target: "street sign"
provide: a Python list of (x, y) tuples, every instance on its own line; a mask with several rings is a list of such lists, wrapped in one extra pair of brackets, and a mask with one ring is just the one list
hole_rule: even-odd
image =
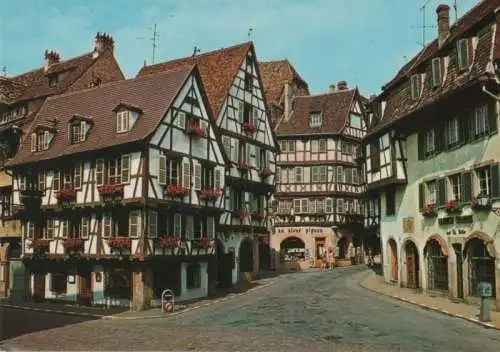
[(175, 296), (173, 291), (169, 289), (165, 289), (162, 293), (161, 298), (161, 306), (162, 312), (167, 313), (173, 312), (175, 308)]

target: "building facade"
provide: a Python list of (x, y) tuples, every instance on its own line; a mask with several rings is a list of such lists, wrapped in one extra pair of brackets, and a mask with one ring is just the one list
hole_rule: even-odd
[(309, 96), (295, 96), (291, 105), (291, 114), (282, 116), (276, 128), (280, 149), (277, 165), (277, 184), (274, 199), (273, 233), (271, 240), (271, 247), (281, 253), (284, 260), (291, 267), (319, 266), (324, 252), (331, 249), (334, 253), (337, 265), (349, 265), (356, 262), (362, 254), (362, 242), (363, 220), (360, 201), (363, 190), (359, 166), (356, 161), (357, 149), (366, 133), (363, 100), (357, 89), (348, 89), (345, 81), (341, 81), (336, 87), (330, 87), (331, 93)]
[(221, 142), (228, 161), (225, 173), (226, 185), (224, 189), (225, 201), (225, 211), (220, 218), (217, 228), (218, 238), (218, 257), (224, 257), (232, 271), (230, 283), (225, 278), (225, 274), (220, 273), (220, 284), (225, 285), (234, 283), (245, 277), (245, 273), (254, 273), (269, 266), (268, 202), (274, 188), (275, 176), (275, 157), (277, 150), (274, 135), (269, 122), (254, 46), (250, 42), (231, 47), (190, 57), (144, 67), (137, 76), (153, 74), (176, 67), (180, 67), (196, 63), (199, 67), (203, 83), (206, 88), (210, 108), (217, 121), (217, 127), (220, 132)]
[(12, 176), (4, 171), (4, 164), (13, 157), (17, 151), (22, 139), (25, 138), (31, 122), (47, 97), (56, 95), (71, 91), (77, 91), (105, 83), (125, 79), (114, 56), (114, 39), (108, 35), (97, 33), (95, 40), (95, 46), (92, 51), (83, 55), (63, 61), (57, 52), (45, 50), (43, 67), (13, 77), (0, 77), (0, 227), (0, 296), (7, 296), (13, 287), (15, 279), (9, 269), (9, 258), (18, 258), (21, 252), (20, 240), (21, 236), (21, 227), (19, 221), (12, 219)]
[(209, 109), (198, 70), (192, 66), (159, 74), (111, 83), (79, 92), (65, 94), (47, 99), (37, 115), (18, 153), (7, 166), (13, 175), (13, 209), (15, 216), (21, 220), (23, 260), (29, 273), (29, 295), (38, 300), (53, 299), (98, 305), (125, 305), (140, 310), (160, 303), (161, 292), (168, 287), (181, 300), (204, 297), (214, 288), (217, 272), (215, 253), (215, 225), (224, 209), (224, 194), (219, 193), (225, 186), (225, 162), (214, 120)]
[(438, 37), (407, 63), (372, 102), (369, 133), (364, 144), (366, 185), (369, 190), (379, 193), (382, 215), (380, 228), (385, 279), (400, 285), (471, 302), (478, 302), (478, 282), (486, 282), (492, 285), (492, 293), (497, 306), (500, 310), (500, 242), (499, 238), (500, 218), (500, 139), (498, 135), (500, 35), (498, 8), (500, 0), (481, 1), (454, 24), (450, 26), (448, 5), (440, 5), (437, 10)]

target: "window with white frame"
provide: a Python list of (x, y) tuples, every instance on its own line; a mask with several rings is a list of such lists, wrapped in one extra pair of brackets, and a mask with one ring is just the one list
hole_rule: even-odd
[(460, 200), (462, 184), (462, 179), (461, 174), (454, 174), (456, 175), (449, 176), (449, 180), (451, 191), (451, 199), (448, 200)]
[(157, 237), (158, 229), (158, 215), (157, 211), (152, 210), (148, 210), (148, 228), (149, 226), (148, 236), (153, 238)]
[(435, 146), (435, 133), (434, 129), (429, 129), (431, 130), (426, 131), (425, 136), (426, 140), (425, 147), (425, 151), (426, 155), (430, 155), (434, 153), (436, 149)]
[(332, 213), (333, 211), (333, 199), (331, 198), (326, 198), (325, 201), (325, 212), (328, 213)]
[(173, 235), (176, 237), (181, 237), (182, 235), (182, 215), (177, 213), (173, 215), (173, 225), (174, 223), (173, 230)]
[(32, 133), (31, 138), (31, 152), (41, 151), (44, 150), (48, 149), (52, 136), (48, 131), (46, 131), (42, 132)]
[(280, 200), (278, 203), (278, 213), (283, 214), (289, 213), (292, 208), (292, 201), (288, 200)]
[(296, 167), (295, 169), (294, 167), (295, 175), (295, 183), (302, 183), (303, 181), (303, 168), (301, 167)]
[(58, 237), (67, 238), (69, 234), (69, 221), (65, 219), (63, 220), (59, 220), (59, 232)]
[(317, 206), (316, 208), (317, 202), (316, 204), (316, 199), (310, 199), (309, 202), (309, 212), (313, 214), (317, 212)]
[(436, 181), (429, 181), (431, 182), (427, 182), (427, 198), (426, 200), (427, 204), (437, 204), (437, 185)]
[(81, 220), (81, 238), (88, 238), (90, 231), (90, 218), (87, 216), (83, 216)]
[(432, 69), (432, 87), (436, 87), (441, 85), (442, 76), (441, 71), (441, 59), (442, 58), (438, 57), (432, 59), (432, 65), (431, 63)]
[(322, 124), (322, 116), (321, 112), (311, 112), (309, 115), (309, 126), (312, 127), (320, 127)]
[(38, 174), (38, 190), (40, 191), (44, 191), (46, 187), (46, 175), (44, 171), (40, 171)]
[(172, 118), (174, 118), (174, 125), (181, 129), (185, 129), (186, 127), (186, 113), (181, 111), (177, 111), (176, 115)]
[(336, 167), (336, 173), (337, 183), (345, 183), (346, 181), (346, 176), (344, 172), (344, 167), (340, 165)]
[(345, 210), (344, 199), (340, 198), (337, 198), (336, 202), (337, 208), (337, 213), (341, 213), (345, 212)]
[(481, 193), (486, 195), (490, 195), (491, 189), (491, 182), (490, 171), (489, 167), (485, 167), (485, 168), (476, 169), (475, 171), (477, 179), (478, 193)]
[(473, 128), (474, 130), (473, 135), (476, 137), (478, 137), (489, 134), (488, 112), (488, 107), (487, 105), (483, 105), (479, 107), (477, 107), (474, 111), (474, 120), (473, 118), (474, 123)]
[(111, 184), (120, 184), (121, 182), (121, 160), (116, 158), (112, 159), (110, 159), (108, 163), (108, 182)]
[(109, 237), (115, 235), (115, 233), (117, 229), (117, 227), (113, 218), (112, 213), (104, 213), (102, 219), (102, 233), (103, 237)]
[(138, 210), (133, 210), (129, 212), (129, 236), (132, 237), (136, 237), (140, 235), (140, 211)]
[(414, 100), (418, 99), (420, 97), (421, 89), (421, 75), (419, 74), (415, 74), (410, 77), (410, 89), (411, 99)]
[(55, 220), (52, 218), (48, 218), (46, 221), (46, 225), (45, 238), (48, 239), (53, 239), (55, 236)]
[(119, 111), (117, 114), (117, 133), (122, 133), (127, 132), (129, 131), (130, 121), (130, 112), (127, 110), (122, 110), (124, 111)]
[(312, 177), (312, 182), (315, 183), (326, 183), (327, 181), (327, 168), (326, 164), (321, 166), (315, 166), (311, 167)]
[(78, 189), (81, 188), (82, 184), (82, 174), (83, 176), (82, 164), (81, 162), (77, 162), (75, 165), (74, 170), (74, 179), (73, 177), (74, 183), (74, 188)]
[(70, 169), (66, 169), (64, 170), (63, 183), (63, 188), (65, 189), (69, 189), (73, 187), (73, 183), (72, 176), (74, 170)]
[(353, 154), (353, 144), (349, 142), (342, 140), (340, 140), (340, 148), (342, 153), (347, 154)]
[(468, 68), (470, 65), (469, 44), (469, 40), (467, 39), (459, 39), (457, 43), (457, 50), (458, 66), (459, 70), (463, 70)]
[(459, 141), (459, 123), (458, 118), (453, 118), (455, 119), (450, 120), (447, 122), (448, 144), (449, 146), (453, 146), (457, 144)]
[(319, 141), (317, 140), (313, 140), (309, 143), (311, 143), (311, 152), (316, 153), (319, 151)]
[(104, 159), (97, 159), (96, 162), (95, 173), (96, 185), (98, 185), (99, 186), (104, 184)]
[(295, 152), (295, 140), (281, 140), (280, 143), (281, 152), (285, 153), (287, 152), (292, 153), (290, 152)]
[(321, 152), (322, 153), (327, 151), (327, 140), (325, 139), (320, 139), (319, 142), (319, 152)]
[(324, 199), (320, 199), (316, 200), (316, 208), (318, 209), (316, 209), (318, 213), (324, 213), (325, 211), (324, 202), (325, 204)]
[(79, 143), (85, 141), (86, 136), (87, 126), (85, 121), (76, 121), (70, 124), (70, 141), (72, 144)]

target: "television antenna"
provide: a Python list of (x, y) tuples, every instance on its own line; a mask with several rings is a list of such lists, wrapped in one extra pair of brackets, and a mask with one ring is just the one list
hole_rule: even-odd
[(455, 22), (457, 22), (458, 18), (458, 9), (457, 0), (454, 0), (453, 5), (453, 7), (455, 15)]
[(0, 66), (1, 75), (4, 77), (6, 77), (7, 73), (7, 68), (4, 64), (3, 66)]
[(158, 47), (158, 39), (160, 35), (159, 34), (157, 30), (157, 24), (155, 23), (153, 27), (148, 27), (153, 30), (153, 35), (151, 38), (141, 37), (136, 37), (136, 39), (140, 39), (145, 40), (143, 39), (148, 39), (152, 41), (152, 63), (150, 64), (154, 64), (156, 59), (156, 50)]
[(248, 35), (247, 33), (248, 39), (248, 41), (251, 41), (251, 37), (254, 29), (253, 28), (249, 28), (248, 31)]
[(201, 49), (196, 46), (194, 46), (193, 51), (193, 55), (192, 53), (193, 58), (202, 51), (201, 50)]
[(434, 1), (432, 0), (426, 0), (424, 4), (420, 7), (420, 11), (422, 12), (422, 23), (421, 27), (422, 31), (422, 41), (423, 42), (419, 43), (422, 47), (425, 47), (426, 39), (425, 41), (426, 34), (426, 30), (429, 28), (435, 28), (435, 25), (427, 25), (426, 22), (426, 7), (429, 3), (430, 1)]

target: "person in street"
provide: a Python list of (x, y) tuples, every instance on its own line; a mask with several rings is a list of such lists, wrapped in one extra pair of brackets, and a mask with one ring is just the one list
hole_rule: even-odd
[(327, 269), (328, 265), (328, 255), (327, 250), (325, 250), (323, 251), (322, 262), (322, 270), (325, 271)]
[(328, 251), (328, 263), (331, 270), (334, 270), (334, 256), (333, 249), (330, 247)]
[(370, 247), (368, 250), (368, 266), (371, 267), (372, 267), (374, 263), (373, 252), (373, 251)]

